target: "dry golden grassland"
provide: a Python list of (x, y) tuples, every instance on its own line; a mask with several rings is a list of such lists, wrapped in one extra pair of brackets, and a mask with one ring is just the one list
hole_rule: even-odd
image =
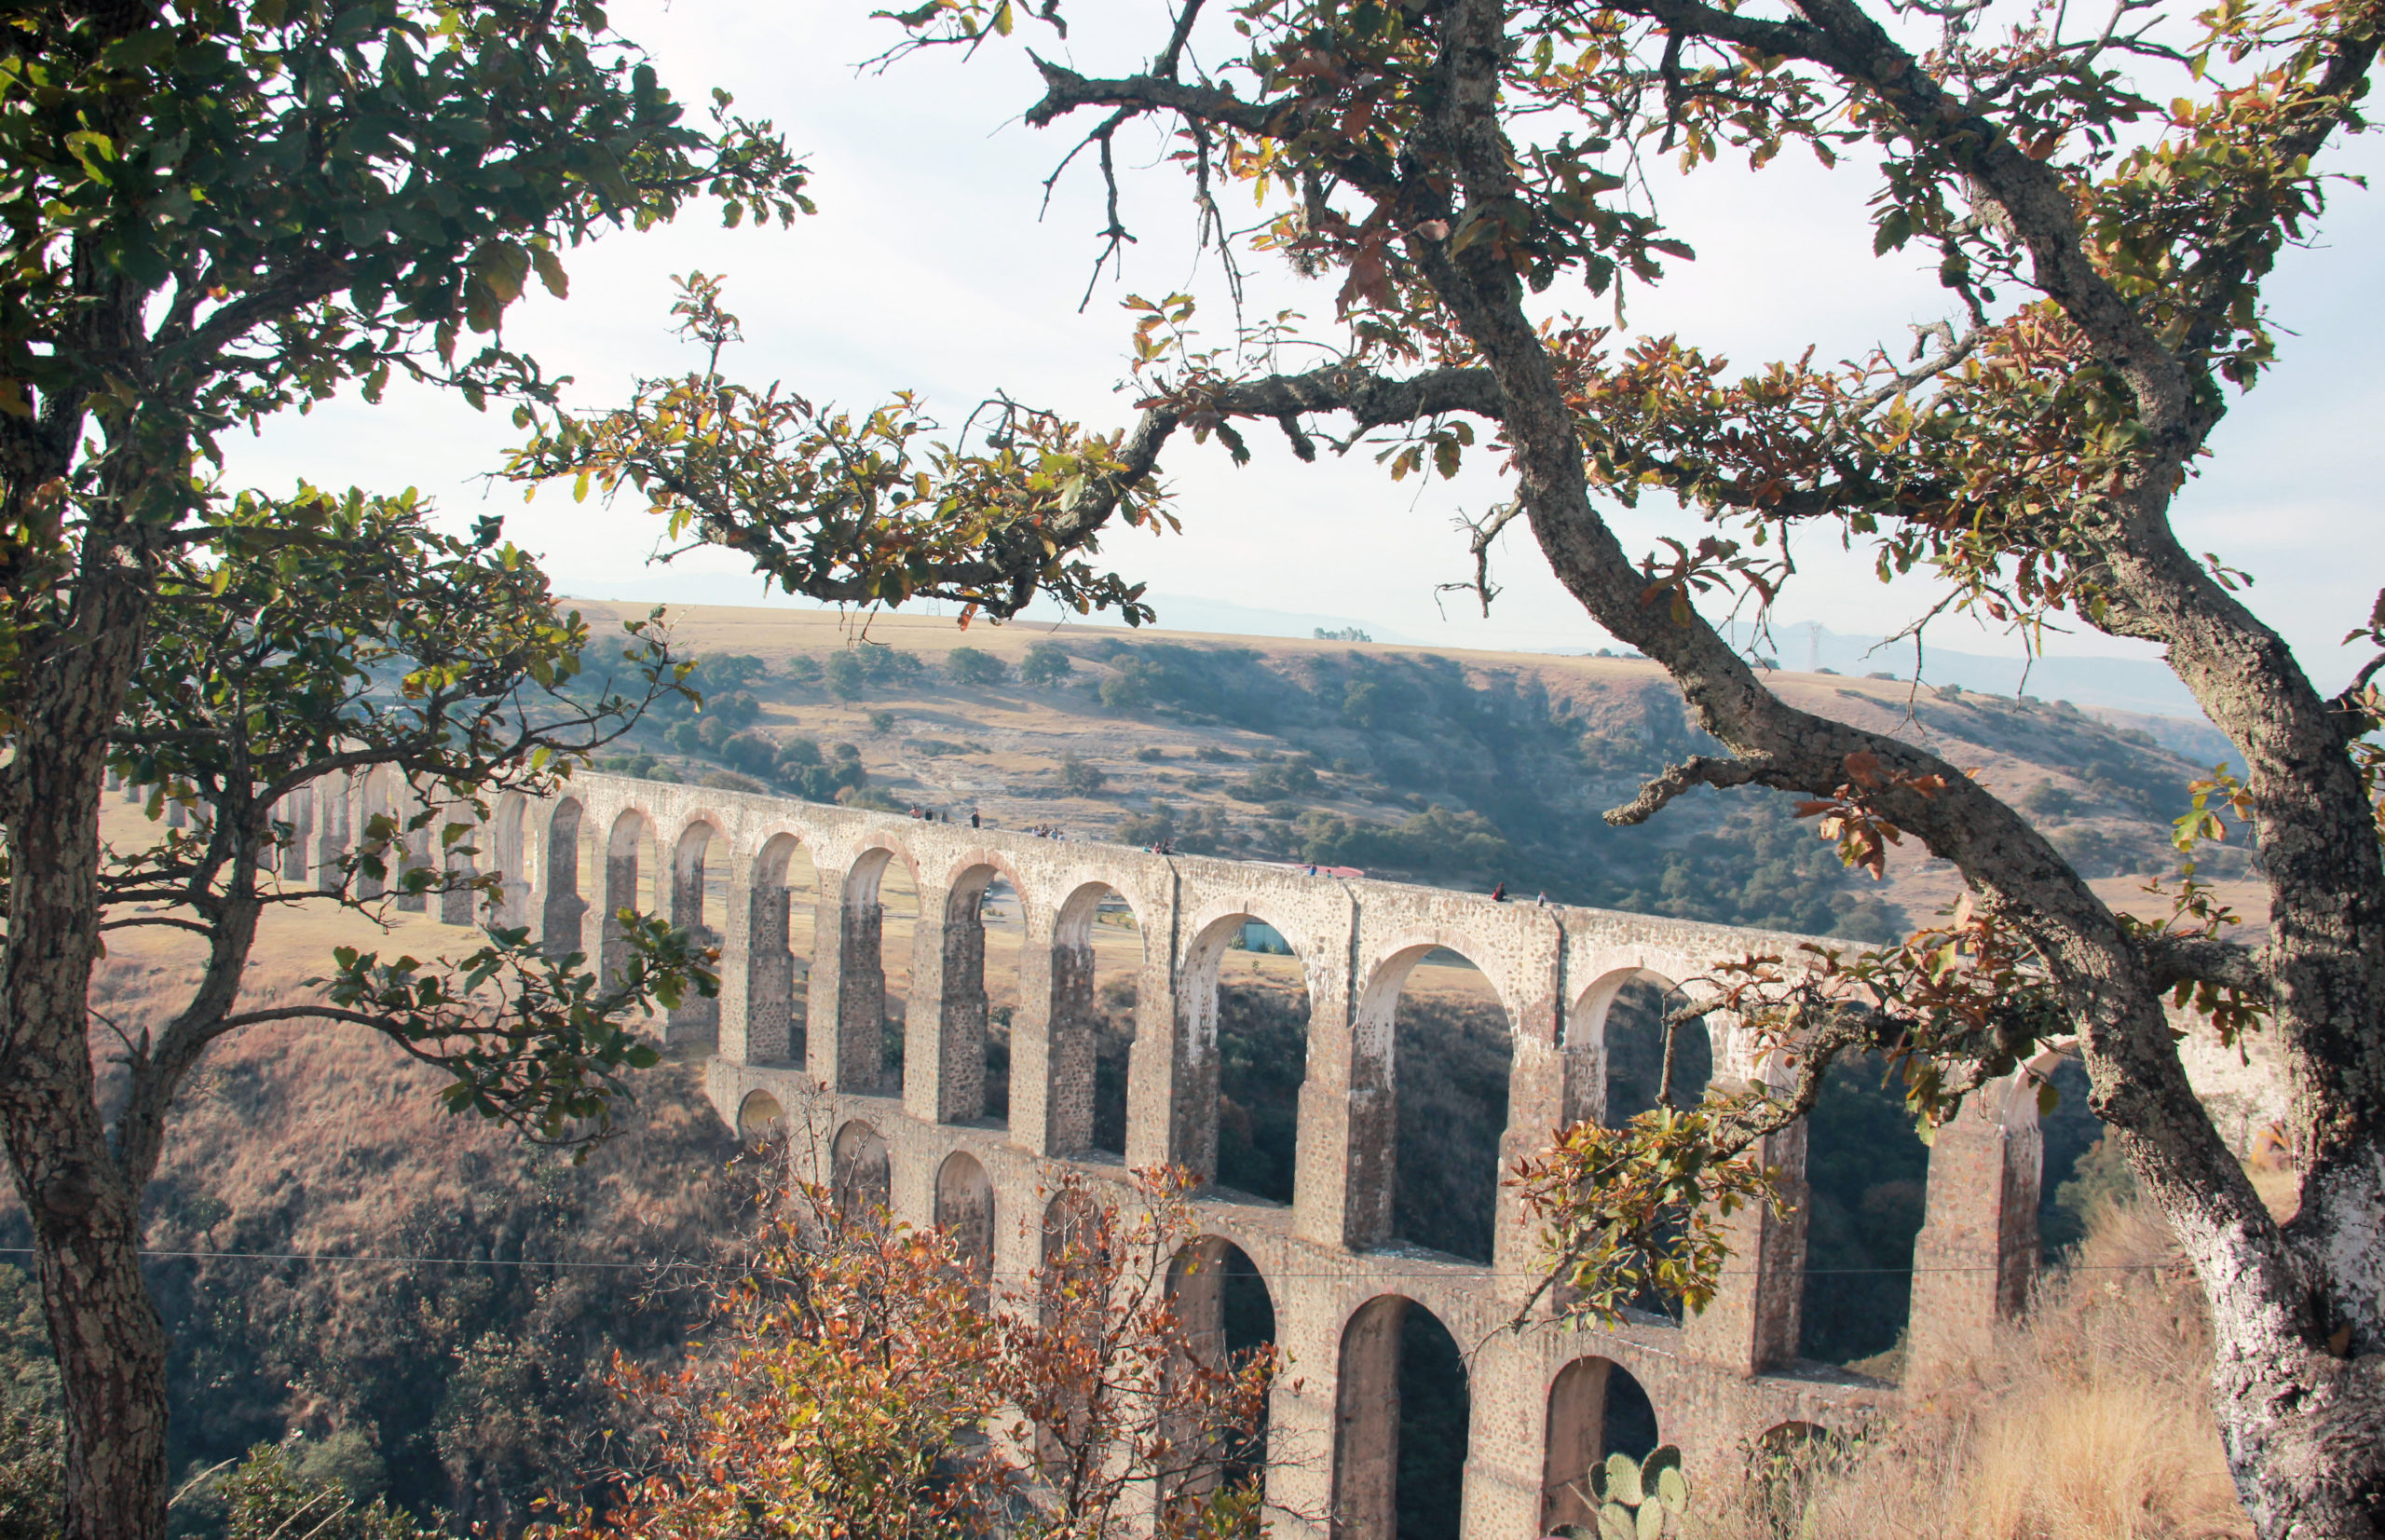
[[(1697, 1503), (1697, 1540), (2203, 1540), (2253, 1534), (2228, 1473), (2210, 1404), (2211, 1340), (2200, 1291), (2165, 1224), (2139, 1202), (2102, 1209), (2075, 1254), (2039, 1280), (2024, 1319), (1997, 1330), (1973, 1357), (1929, 1383), (1910, 1384), (1903, 1421), (1846, 1444), (1813, 1445), (1778, 1455), (1751, 1453), (1746, 1482)], [(2255, 1179), (2275, 1209), (2293, 1202), (2290, 1176), (2256, 1170)]]

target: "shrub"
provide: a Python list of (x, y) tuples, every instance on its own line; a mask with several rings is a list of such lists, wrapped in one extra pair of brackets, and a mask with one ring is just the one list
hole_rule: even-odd
[(759, 794), (767, 789), (761, 784), (743, 775), (727, 770), (714, 770), (703, 774), (698, 784), (708, 788)]
[(867, 675), (862, 660), (851, 651), (839, 651), (830, 655), (824, 667), (824, 678), (829, 692), (841, 700), (851, 701), (859, 699), (865, 691)]
[(1061, 784), (1072, 795), (1095, 796), (1106, 783), (1107, 776), (1098, 767), (1070, 753), (1064, 756), (1060, 769)]
[(694, 754), (703, 747), (700, 735), (698, 723), (693, 720), (683, 720), (673, 725), (664, 734), (665, 740), (670, 745), (684, 753)]
[(1136, 749), (1133, 756), (1137, 761), (1149, 763), (1164, 762), (1168, 756), (1165, 750), (1156, 746), (1148, 745)]
[(799, 683), (818, 684), (824, 676), (823, 666), (819, 659), (809, 654), (795, 654), (786, 659), (785, 671), (790, 678)]
[(1152, 845), (1172, 838), (1177, 831), (1174, 810), (1166, 803), (1155, 800), (1146, 812), (1128, 816), (1112, 828), (1112, 837), (1119, 843), (1132, 845)]
[(1002, 659), (980, 649), (961, 646), (953, 649), (946, 656), (945, 670), (956, 684), (974, 687), (984, 687), (1002, 683), (1008, 672)]
[(694, 735), (703, 749), (717, 752), (736, 731), (735, 727), (723, 715), (708, 713), (692, 723)]
[(859, 654), (866, 676), (872, 683), (890, 684), (908, 682), (918, 679), (923, 673), (924, 665), (917, 655), (888, 646), (870, 645), (864, 647)]
[(872, 731), (881, 735), (890, 733), (895, 725), (895, 715), (892, 711), (879, 710), (870, 713), (867, 719)]
[(2020, 806), (2035, 818), (2055, 820), (2066, 817), (2077, 810), (2077, 799), (2071, 793), (2049, 781), (2042, 781), (2021, 798)]
[(784, 740), (779, 746), (779, 757), (783, 765), (791, 764), (798, 767), (818, 766), (824, 762), (820, 746), (815, 739), (797, 735)]
[(1029, 686), (1048, 687), (1064, 678), (1073, 672), (1073, 658), (1065, 650), (1055, 643), (1040, 642), (1027, 647), (1020, 668), (1020, 679)]
[(0, 1540), (48, 1540), (57, 1533), (62, 1497), (63, 1425), (54, 1417), (43, 1416), (0, 1404)]
[(1105, 707), (1114, 710), (1133, 710), (1147, 705), (1151, 699), (1150, 689), (1138, 673), (1122, 670), (1102, 680), (1098, 687), (1098, 699)]
[(743, 732), (729, 739), (720, 747), (720, 757), (735, 770), (750, 776), (768, 776), (780, 756), (779, 747), (765, 736), (753, 732)]

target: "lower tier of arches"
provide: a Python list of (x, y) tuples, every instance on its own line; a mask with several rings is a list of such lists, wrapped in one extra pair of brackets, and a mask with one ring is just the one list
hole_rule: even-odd
[[(1658, 1438), (1683, 1448), (1693, 1480), (1727, 1479), (1768, 1431), (1792, 1424), (1853, 1433), (1893, 1407), (1895, 1388), (1824, 1369), (1749, 1376), (1703, 1361), (1681, 1327), (1639, 1320), (1613, 1331), (1567, 1330), (1549, 1323), (1510, 1331), (1524, 1280), (1410, 1247), (1352, 1252), (1296, 1234), (1288, 1206), (1219, 1195), (1195, 1203), (1202, 1244), (1242, 1258), (1263, 1288), (1271, 1336), (1287, 1359), (1271, 1401), (1269, 1499), (1279, 1533), (1341, 1540), (1393, 1540), (1402, 1533), (1506, 1540), (1579, 1518), (1571, 1506), (1588, 1465), (1613, 1449), (1640, 1454)], [(1006, 1129), (921, 1122), (897, 1097), (822, 1094), (797, 1072), (713, 1059), (706, 1088), (724, 1117), (758, 1129), (754, 1112), (768, 1104), (801, 1152), (814, 1150), (825, 1179), (886, 1197), (897, 1220), (955, 1227), (989, 1285), (1015, 1286), (1043, 1259), (1045, 1208), (1058, 1170), (1072, 1170), (1127, 1203), (1131, 1190), (1123, 1162), (1046, 1160), (1011, 1142)]]

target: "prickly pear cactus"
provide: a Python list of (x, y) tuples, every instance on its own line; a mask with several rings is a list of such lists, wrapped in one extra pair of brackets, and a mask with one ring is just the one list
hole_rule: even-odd
[(1553, 1540), (1663, 1540), (1664, 1535), (1680, 1533), (1690, 1495), (1678, 1448), (1665, 1444), (1642, 1462), (1617, 1452), (1592, 1467), (1588, 1474), (1591, 1495), (1598, 1506), (1595, 1534), (1588, 1526), (1561, 1525)]

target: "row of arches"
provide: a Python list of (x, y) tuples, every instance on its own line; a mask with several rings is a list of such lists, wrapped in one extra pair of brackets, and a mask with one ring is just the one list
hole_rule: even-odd
[[(1725, 1069), (1724, 1046), (1695, 1021), (1667, 1038), (1665, 1015), (1684, 998), (1673, 979), (1634, 963), (1608, 966), (1561, 1011), (1561, 1106), (1516, 1075), (1519, 1009), (1497, 977), (1428, 929), (1376, 958), (1351, 988), (1352, 947), (1301, 909), (1296, 884), (1248, 883), (1225, 899), (1152, 915), (1128, 856), (1106, 880), (1098, 854), (1056, 890), (1023, 883), (1002, 851), (976, 846), (946, 871), (924, 869), (895, 829), (867, 830), (816, 866), (809, 836), (787, 828), (764, 838), (731, 882), (726, 825), (698, 811), (673, 833), (637, 806), (607, 813), (602, 829), (575, 797), (552, 804), (539, 853), (548, 946), (560, 951), (613, 935), (586, 936), (584, 892), (606, 905), (657, 909), (710, 934), (734, 930), (728, 1023), (674, 1016), (673, 1029), (719, 1028), (729, 1058), (803, 1066), (841, 1091), (896, 1093), (921, 1121), (1006, 1128), (1014, 1143), (1048, 1157), (1127, 1156), (1177, 1159), (1211, 1178), (1220, 1196), (1315, 1206), (1311, 1233), (1362, 1249), (1398, 1240), (1476, 1263), (1493, 1263), (1507, 1142), (1572, 1117), (1618, 1124), (1664, 1099), (1691, 1105)], [(1808, 1127), (1819, 1169), (1802, 1274), (1780, 1286), (1805, 1297), (1797, 1329), (1749, 1369), (1807, 1356), (1897, 1379), (1929, 1158), (1915, 1141), (1885, 1169), (1856, 1169), (1837, 1192), (1836, 1165), (1860, 1165), (1882, 1108), (1835, 1084)], [(499, 806), (496, 859), (518, 870), (525, 838)], [(1130, 1133), (1130, 1085), (1149, 1081), (1138, 1116), (1166, 1124)], [(1321, 984), (1348, 1015), (1315, 1010)], [(731, 895), (746, 911), (729, 926)]]
[[(1353, 1311), (1340, 1331), (1331, 1464), (1336, 1532), (1347, 1540), (1456, 1540), (1472, 1421), (1471, 1368), (1451, 1331), (1425, 1303), (1394, 1292), (1370, 1298)], [(1562, 1523), (1596, 1523), (1587, 1473), (1610, 1452), (1643, 1457), (1660, 1441), (1659, 1420), (1646, 1390), (1629, 1370), (1607, 1357), (1585, 1356), (1561, 1366), (1548, 1384), (1541, 1533)], [(1184, 1245), (1166, 1270), (1166, 1288), (1192, 1351), (1210, 1363), (1240, 1362), (1278, 1343), (1276, 1300), (1261, 1269), (1240, 1245), (1221, 1235), (1205, 1234)], [(953, 1151), (938, 1164), (934, 1183), (934, 1223), (978, 1282), (981, 1308), (994, 1280), (997, 1231), (996, 1191), (982, 1163), (968, 1151)], [(888, 1143), (876, 1126), (857, 1118), (842, 1124), (830, 1143), (831, 1189), (839, 1204), (887, 1207), (893, 1184)], [(1084, 1218), (1065, 1192), (1049, 1200), (1041, 1218), (1040, 1257), (1048, 1271)], [(1222, 1446), (1218, 1465), (1201, 1479), (1235, 1479), (1267, 1469), (1271, 1427), (1250, 1442)], [(767, 1093), (756, 1092), (741, 1111), (740, 1126), (753, 1138), (774, 1132), (784, 1113)]]

